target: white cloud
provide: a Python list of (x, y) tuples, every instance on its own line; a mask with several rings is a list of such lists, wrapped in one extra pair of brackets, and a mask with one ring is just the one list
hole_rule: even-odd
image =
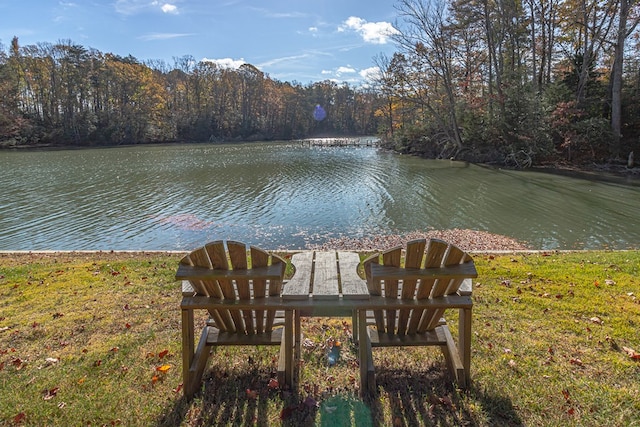
[(179, 13), (178, 7), (174, 4), (161, 2), (156, 0), (151, 1), (149, 0), (117, 0), (114, 5), (116, 12), (126, 15), (132, 15), (149, 9), (156, 10), (160, 9), (164, 13), (175, 14)]
[(318, 31), (318, 27), (309, 27), (308, 31), (312, 33), (317, 33)]
[(347, 67), (341, 66), (337, 69), (336, 73), (339, 74), (350, 73), (354, 73), (357, 71), (353, 68), (351, 67)]
[(177, 6), (170, 4), (166, 3), (161, 6), (161, 10), (165, 13), (176, 14), (178, 14), (178, 11)]
[(370, 81), (379, 78), (381, 73), (379, 67), (375, 66), (373, 67), (367, 68), (360, 71), (359, 74), (363, 79)]
[(206, 62), (215, 64), (222, 68), (237, 69), (248, 62), (241, 58), (237, 60), (230, 58), (213, 59), (203, 58), (201, 62)]
[(373, 44), (386, 44), (388, 41), (390, 36), (399, 32), (388, 22), (368, 22), (362, 18), (351, 16), (338, 28), (339, 32), (350, 30), (354, 31), (361, 35), (364, 41)]
[(146, 41), (160, 40), (175, 39), (173, 38), (187, 37), (195, 35), (194, 33), (148, 33), (150, 34), (143, 35), (137, 38)]
[(331, 74), (334, 73), (330, 70), (322, 70), (321, 73), (323, 75)]

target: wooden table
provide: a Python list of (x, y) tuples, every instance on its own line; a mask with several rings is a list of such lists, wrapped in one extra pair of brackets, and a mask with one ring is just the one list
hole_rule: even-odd
[[(308, 251), (292, 255), (291, 262), (295, 269), (295, 273), (291, 280), (284, 285), (282, 296), (283, 301), (296, 301), (296, 309), (294, 313), (294, 354), (296, 359), (300, 359), (301, 329), (300, 316), (315, 316), (344, 317), (351, 316), (354, 342), (358, 342), (358, 336), (365, 337), (367, 332), (366, 317), (366, 309), (358, 313), (358, 308), (370, 301), (369, 292), (365, 281), (359, 276), (357, 271), (360, 263), (359, 255), (354, 252), (338, 251)], [(366, 387), (362, 380), (366, 378), (366, 370), (368, 366), (367, 347), (359, 344), (359, 353), (361, 380), (361, 387)]]
[[(353, 325), (353, 337), (358, 346), (361, 392), (365, 392), (369, 386), (368, 371), (373, 371), (369, 339), (359, 340), (368, 336), (367, 323), (367, 311), (378, 310), (441, 308), (460, 307), (460, 333), (470, 333), (471, 323), (471, 277), (476, 277), (477, 273), (473, 264), (427, 269), (401, 269), (376, 265), (373, 274), (383, 279), (458, 278), (465, 278), (458, 295), (433, 299), (418, 300), (414, 299), (387, 298), (380, 296), (371, 296), (365, 280), (358, 275), (360, 260), (358, 253), (343, 251), (307, 251), (293, 254), (291, 262), (295, 269), (294, 275), (284, 286), (281, 296), (283, 304), (294, 306), (294, 356), (299, 359), (300, 355), (301, 327), (299, 318), (312, 316), (333, 317), (352, 317)], [(466, 347), (464, 355), (470, 354), (470, 340), (460, 343)], [(464, 360), (467, 371), (471, 360)]]

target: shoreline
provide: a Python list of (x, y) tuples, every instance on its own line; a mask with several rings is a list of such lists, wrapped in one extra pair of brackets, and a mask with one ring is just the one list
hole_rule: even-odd
[[(438, 230), (416, 231), (404, 234), (382, 235), (358, 239), (346, 237), (329, 239), (324, 244), (311, 244), (304, 248), (298, 249), (276, 248), (264, 248), (258, 244), (254, 245), (272, 252), (290, 253), (308, 250), (343, 250), (363, 252), (369, 252), (384, 251), (399, 246), (405, 246), (408, 241), (418, 239), (439, 239), (455, 245), (466, 252), (488, 253), (544, 253), (585, 252), (610, 249), (538, 249), (530, 247), (526, 242), (522, 242), (507, 236), (482, 231), (465, 229), (450, 229), (448, 230)], [(119, 250), (0, 250), (0, 256), (21, 255), (53, 255), (57, 254), (100, 255), (118, 254), (123, 255), (147, 255), (156, 254), (178, 255), (187, 254), (190, 250), (165, 250), (143, 249)], [(626, 248), (618, 251), (637, 250), (632, 248)]]

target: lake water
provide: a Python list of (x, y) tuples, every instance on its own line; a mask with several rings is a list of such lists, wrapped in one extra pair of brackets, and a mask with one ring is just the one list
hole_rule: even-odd
[(370, 147), (310, 147), (295, 143), (268, 143), (223, 145), (205, 144), (46, 151), (0, 151), (0, 250), (189, 250), (214, 239), (235, 239), (270, 249), (296, 249), (323, 242), (330, 238), (398, 234), (419, 230), (467, 228), (511, 236), (539, 249), (608, 249), (639, 248), (640, 236), (640, 186), (630, 183), (602, 182), (528, 171), (506, 171), (447, 161), (431, 161), (389, 153)]

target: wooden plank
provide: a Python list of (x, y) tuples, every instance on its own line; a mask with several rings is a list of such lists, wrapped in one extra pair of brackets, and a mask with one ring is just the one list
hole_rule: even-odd
[[(397, 247), (387, 251), (382, 254), (383, 262), (384, 266), (391, 266), (399, 268), (401, 261), (402, 247)], [(399, 282), (398, 278), (384, 278), (384, 296), (391, 298), (398, 298), (398, 294)], [(392, 309), (388, 309), (385, 311), (386, 321), (386, 329), (378, 329), (382, 332), (392, 333), (396, 332), (396, 311)]]
[[(258, 248), (251, 246), (251, 253), (252, 269), (260, 267), (264, 267), (268, 265), (268, 254), (264, 251)], [(264, 298), (266, 295), (266, 280), (259, 278), (254, 278), (252, 282), (253, 298)], [(256, 333), (262, 333), (265, 331), (265, 310), (254, 310)]]
[(313, 299), (339, 299), (339, 290), (338, 271), (336, 253), (334, 252), (316, 252), (315, 256), (312, 293)]
[(358, 275), (357, 270), (360, 263), (360, 259), (357, 253), (353, 252), (338, 252), (339, 268), (339, 272), (343, 298), (348, 299), (369, 299), (369, 292), (365, 281)]
[(411, 309), (465, 308), (470, 308), (474, 305), (470, 296), (451, 295), (433, 299), (411, 300), (396, 299), (377, 296), (372, 296), (368, 299), (358, 300), (340, 298), (336, 300), (327, 300), (308, 298), (300, 300), (292, 300), (276, 297), (245, 300), (219, 300), (201, 296), (183, 297), (181, 304), (181, 309), (208, 309), (213, 310), (226, 309), (239, 310), (246, 309), (291, 310), (311, 311), (315, 313), (342, 313), (346, 317), (351, 316), (352, 310)]
[(282, 299), (287, 299), (300, 300), (309, 298), (313, 260), (313, 251), (308, 251), (306, 252), (297, 253), (292, 256), (291, 262), (295, 269), (294, 275), (284, 286), (282, 294)]
[(459, 279), (473, 278), (477, 277), (477, 272), (473, 262), (466, 263), (453, 266), (432, 268), (414, 269), (375, 264), (371, 264), (371, 274), (373, 279), (380, 280), (438, 279)]
[[(407, 242), (407, 249), (405, 257), (405, 268), (420, 268), (423, 260), (426, 244), (426, 239), (419, 239)], [(406, 299), (411, 299), (415, 296), (418, 279), (403, 279), (402, 286), (401, 298)], [(401, 334), (405, 334), (409, 328), (410, 310), (401, 310), (398, 316), (398, 328), (397, 333)]]
[(447, 343), (445, 340), (440, 340), (436, 332), (434, 331), (428, 331), (424, 333), (416, 334), (409, 334), (401, 335), (397, 334), (379, 333), (370, 328), (369, 333), (371, 340), (371, 346), (376, 347), (403, 346), (441, 346)]
[(215, 328), (209, 327), (206, 340), (209, 345), (221, 346), (250, 345), (278, 345), (281, 343), (282, 339), (283, 328), (275, 328), (270, 332), (261, 334), (247, 335), (222, 332)]
[(268, 280), (277, 280), (281, 278), (281, 267), (274, 265), (243, 270), (235, 270), (213, 269), (204, 267), (192, 266), (180, 264), (175, 276), (176, 280), (186, 279), (189, 280), (224, 280), (249, 279), (258, 278)]

